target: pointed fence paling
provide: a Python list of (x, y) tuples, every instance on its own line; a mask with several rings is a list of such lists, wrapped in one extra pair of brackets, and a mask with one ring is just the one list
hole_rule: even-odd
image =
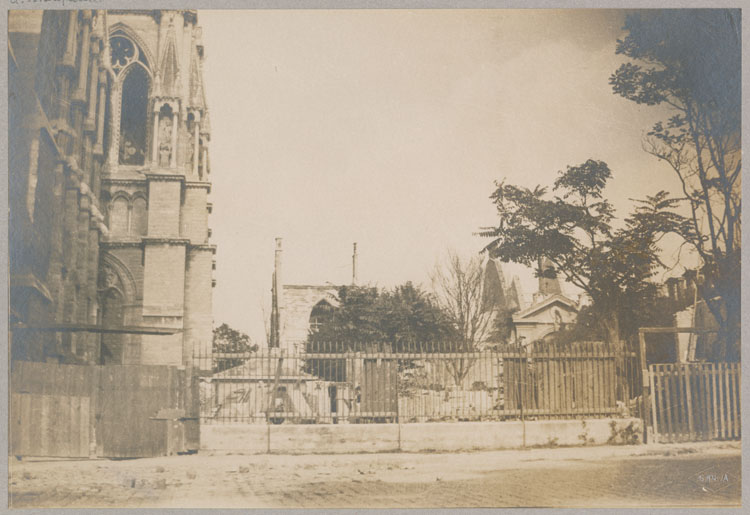
[(672, 364), (653, 364), (649, 366), (651, 394), (651, 419), (655, 440), (661, 442), (672, 442), (719, 439), (739, 439), (741, 435), (740, 393), (741, 389), (740, 363), (674, 363)]
[(558, 346), (541, 344), (528, 347), (501, 345), (477, 347), (460, 343), (417, 343), (302, 342), (285, 350), (270, 348), (236, 352), (231, 349), (194, 357), (194, 367), (204, 371), (201, 381), (201, 419), (203, 423), (371, 423), (583, 418), (587, 417), (640, 416), (637, 411), (640, 379), (637, 355), (623, 346), (586, 342)]

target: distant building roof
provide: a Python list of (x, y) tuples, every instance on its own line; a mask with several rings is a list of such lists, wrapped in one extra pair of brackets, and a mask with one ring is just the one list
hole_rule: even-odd
[(522, 322), (526, 319), (532, 317), (540, 312), (549, 308), (555, 304), (560, 304), (568, 308), (573, 311), (578, 312), (579, 307), (577, 302), (561, 294), (555, 294), (549, 296), (514, 314), (513, 319), (514, 323)]
[(299, 360), (284, 359), (280, 356), (266, 355), (251, 358), (241, 365), (217, 373), (212, 376), (213, 380), (236, 380), (269, 381), (273, 382), (276, 378), (278, 367), (279, 359), (282, 359), (281, 368), (279, 372), (279, 381), (287, 382), (301, 380), (321, 380), (315, 376), (302, 372), (299, 368)]

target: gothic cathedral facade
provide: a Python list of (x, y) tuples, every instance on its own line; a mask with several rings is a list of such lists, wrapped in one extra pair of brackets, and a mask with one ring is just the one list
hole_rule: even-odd
[[(64, 327), (66, 331), (15, 331), (11, 345), (14, 359), (111, 364), (190, 364), (194, 354), (210, 352), (212, 336), (212, 296), (215, 247), (210, 244), (209, 203), (211, 168), (209, 157), (210, 125), (203, 83), (204, 48), (195, 10), (40, 11), (41, 25), (26, 15), (9, 19), (10, 165), (10, 219), (11, 327)], [(142, 327), (163, 328), (167, 334), (143, 334)]]

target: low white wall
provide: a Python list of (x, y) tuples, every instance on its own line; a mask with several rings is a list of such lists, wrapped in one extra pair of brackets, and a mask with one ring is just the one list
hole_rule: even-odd
[(215, 425), (202, 425), (200, 429), (200, 450), (239, 452), (250, 454), (260, 454), (268, 452), (268, 437), (269, 429), (268, 425), (252, 424), (219, 424)]
[(611, 421), (615, 420), (618, 430), (633, 423), (639, 432), (642, 425), (640, 419), (591, 419), (585, 420), (567, 420), (495, 422), (441, 423), (425, 423), (405, 424), (401, 425), (401, 451), (440, 451), (491, 450), (550, 445), (570, 446), (582, 444), (585, 438), (587, 445), (597, 445), (606, 444), (612, 434)]
[(399, 428), (397, 424), (291, 425), (283, 425), (271, 426), (270, 439), (272, 452), (285, 454), (302, 453), (343, 453), (368, 453), (397, 451), (399, 447)]
[[(606, 444), (612, 433), (611, 425), (612, 419), (590, 419), (586, 420), (560, 420), (519, 422), (452, 422), (397, 424), (290, 425), (263, 425), (241, 424), (207, 425), (201, 427), (201, 451), (240, 452), (251, 454), (274, 453), (291, 454), (336, 454), (389, 452), (400, 451), (411, 452), (430, 451), (439, 452), (506, 449), (545, 445), (580, 445), (585, 437), (588, 445)], [(640, 435), (641, 419), (614, 419), (618, 428), (623, 428), (632, 423)]]

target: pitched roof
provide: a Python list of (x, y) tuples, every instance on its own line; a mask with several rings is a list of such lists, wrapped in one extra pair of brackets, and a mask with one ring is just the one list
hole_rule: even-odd
[(513, 317), (514, 322), (519, 321), (546, 309), (556, 303), (560, 303), (577, 312), (579, 307), (577, 302), (561, 294), (556, 294), (547, 297), (537, 303), (533, 304), (527, 308), (520, 311), (514, 314)]
[[(256, 381), (274, 381), (278, 368), (278, 361), (280, 357), (270, 356), (258, 356), (249, 358), (246, 362), (241, 365), (216, 373), (211, 377), (215, 380), (248, 379)], [(281, 365), (279, 376), (279, 381), (314, 380), (319, 380), (319, 378), (303, 372), (295, 365), (295, 361), (299, 362), (299, 360), (283, 359)]]
[(486, 263), (484, 273), (482, 295), (482, 302), (485, 308), (489, 309), (496, 308), (505, 308), (507, 304), (506, 297), (506, 287), (505, 280), (500, 263), (495, 259), (489, 258)]

